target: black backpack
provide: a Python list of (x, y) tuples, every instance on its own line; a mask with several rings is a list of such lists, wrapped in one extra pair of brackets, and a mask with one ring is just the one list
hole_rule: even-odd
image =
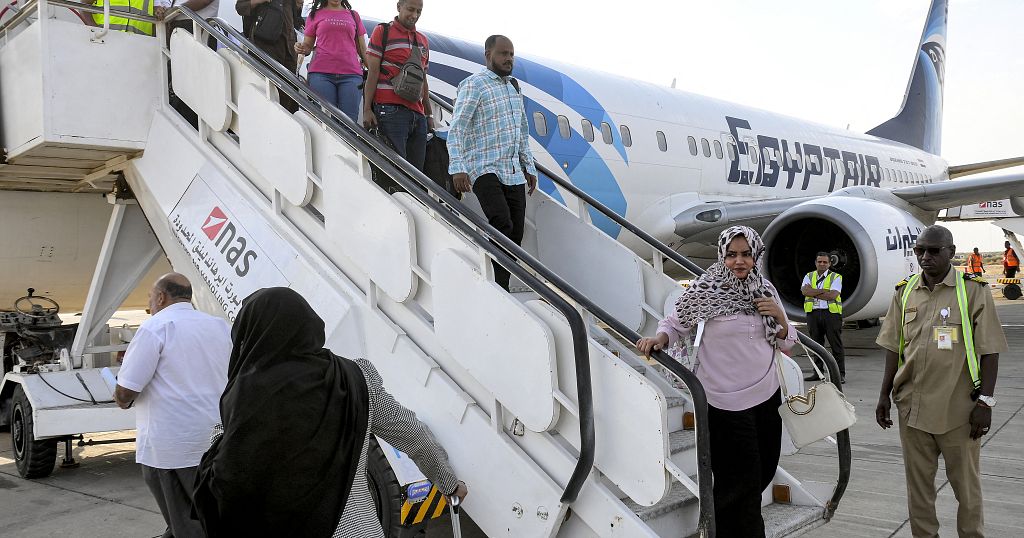
[(258, 7), (257, 17), (252, 29), (251, 39), (255, 41), (270, 42), (275, 42), (282, 37), (285, 27), (282, 0), (270, 0), (270, 1)]
[(425, 159), (424, 164), (424, 173), (436, 183), (458, 200), (462, 200), (462, 193), (456, 190), (454, 184), (452, 175), (448, 171), (450, 162), (447, 144), (446, 140), (442, 138), (435, 133), (427, 142)]

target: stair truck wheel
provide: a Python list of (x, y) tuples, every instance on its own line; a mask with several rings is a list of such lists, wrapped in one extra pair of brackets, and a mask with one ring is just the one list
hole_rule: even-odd
[(387, 538), (399, 538), (403, 533), (401, 518), (401, 511), (403, 503), (402, 490), (395, 474), (387, 458), (375, 438), (371, 434), (368, 449), (367, 473), (370, 492), (384, 533)]
[(17, 470), (22, 477), (28, 479), (41, 478), (50, 475), (54, 467), (56, 460), (58, 439), (34, 440), (34, 426), (32, 414), (32, 407), (24, 391), (22, 386), (18, 385), (14, 391), (11, 406), (11, 414), (10, 421), (12, 442)]
[(1015, 300), (1019, 299), (1022, 295), (1022, 291), (1019, 285), (1015, 284), (1007, 284), (1003, 289), (1003, 294), (1005, 298), (1011, 300)]

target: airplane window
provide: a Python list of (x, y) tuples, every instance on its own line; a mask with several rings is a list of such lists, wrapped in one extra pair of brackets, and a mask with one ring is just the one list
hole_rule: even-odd
[(702, 138), (701, 141), (702, 149), (703, 153), (706, 158), (711, 156), (711, 151), (709, 142), (706, 138)]
[(721, 144), (719, 140), (714, 140), (713, 142), (715, 153), (717, 159), (722, 159), (723, 157), (723, 149)]
[(890, 180), (891, 180), (891, 175), (889, 171), (889, 169), (883, 168), (883, 172), (887, 181)]
[(759, 161), (758, 154), (758, 150), (757, 146), (753, 145), (749, 145), (749, 154), (751, 162), (756, 165)]
[(538, 136), (545, 137), (548, 133), (545, 116), (542, 112), (538, 111), (533, 114), (535, 130), (536, 129)]
[(557, 121), (559, 132), (562, 138), (567, 139), (571, 137), (571, 131), (569, 126), (569, 122), (567, 117), (562, 115), (557, 116)]
[(850, 175), (852, 176), (856, 174), (855, 165), (852, 161), (848, 161), (847, 164), (847, 168)]
[(657, 131), (656, 134), (659, 149), (663, 152), (667, 151), (667, 141), (665, 135), (662, 131)]
[(771, 148), (763, 148), (764, 158), (764, 162), (768, 162), (773, 160), (777, 160), (774, 156)]
[(619, 128), (620, 132), (620, 136), (625, 147), (631, 147), (632, 143), (631, 138), (631, 134), (629, 128), (625, 125), (620, 125)]
[(696, 139), (692, 136), (688, 136), (687, 139), (688, 144), (691, 155), (695, 156), (698, 154), (697, 147)]
[(607, 144), (613, 144), (613, 135), (611, 126), (606, 122), (601, 122), (601, 129), (603, 141)]
[(734, 142), (728, 142), (727, 147), (728, 155), (730, 160), (733, 161), (737, 160), (737, 148)]
[(582, 132), (584, 137), (588, 142), (592, 142), (595, 140), (595, 136), (594, 132), (593, 125), (590, 120), (584, 118), (581, 120), (582, 128)]

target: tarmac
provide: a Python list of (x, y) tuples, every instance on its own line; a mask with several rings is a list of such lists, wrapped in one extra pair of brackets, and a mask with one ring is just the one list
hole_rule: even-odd
[[(9, 433), (0, 433), (0, 534), (9, 538), (53, 536), (70, 537), (152, 537), (162, 535), (164, 522), (134, 460), (134, 442), (76, 447), (73, 454), (80, 466), (72, 469), (57, 468), (47, 479), (24, 480), (16, 473)], [(847, 398), (857, 406), (858, 423), (851, 430), (853, 461), (850, 483), (833, 520), (803, 536), (825, 538), (910, 537), (901, 451), (896, 427), (883, 431), (873, 420), (884, 358), (874, 342), (878, 328), (843, 331), (847, 354)], [(1024, 536), (1024, 387), (1024, 300), (1012, 302), (997, 298), (997, 307), (1012, 352), (1001, 356), (991, 434), (984, 437), (981, 461), (987, 536)], [(783, 459), (781, 466), (802, 481), (834, 481), (839, 467), (835, 447), (819, 442)], [(955, 536), (956, 503), (941, 464), (935, 485), (938, 492), (937, 508), (943, 536)], [(435, 521), (425, 535), (430, 538), (451, 537), (450, 523), (446, 518)], [(463, 515), (463, 537), (479, 537), (484, 535)], [(86, 437), (99, 440), (130, 437), (133, 432), (118, 432)]]

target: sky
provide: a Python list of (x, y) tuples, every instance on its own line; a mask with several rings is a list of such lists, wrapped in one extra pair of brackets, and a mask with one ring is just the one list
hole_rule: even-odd
[[(514, 41), (517, 55), (552, 59), (667, 86), (675, 80), (678, 89), (862, 132), (896, 115), (905, 91), (930, 2), (925, 0), (790, 0), (766, 2), (762, 0), (632, 0), (628, 2), (558, 0), (503, 2), (472, 0), (426, 0), (418, 28), (481, 43), (490, 34), (505, 34)], [(942, 156), (953, 165), (1024, 155), (1024, 108), (1019, 101), (1024, 94), (1024, 50), (1018, 25), (1024, 20), (1024, 3), (1020, 0), (950, 0), (944, 106)], [(977, 246), (984, 251), (1002, 250), (1002, 231), (988, 223), (951, 223), (959, 251)], [(390, 17), (396, 12), (394, 0), (353, 0), (354, 8), (367, 17)]]

